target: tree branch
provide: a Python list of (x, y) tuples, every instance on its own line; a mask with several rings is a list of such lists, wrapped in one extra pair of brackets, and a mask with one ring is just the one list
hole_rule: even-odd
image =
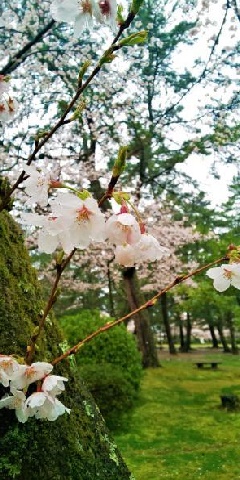
[(175, 286), (183, 282), (197, 274), (201, 273), (207, 269), (215, 265), (228, 260), (228, 256), (224, 256), (208, 264), (198, 268), (191, 272), (185, 275), (181, 275), (176, 277), (171, 283), (138, 308), (132, 311), (126, 315), (112, 322), (109, 322), (91, 334), (86, 337), (68, 350), (60, 356), (56, 358), (52, 361), (52, 366), (57, 364), (71, 355), (76, 354), (79, 350), (85, 344), (90, 342), (94, 338), (104, 332), (124, 322), (130, 318), (134, 315), (142, 311), (155, 305), (158, 299), (164, 294)]
[(1, 75), (7, 75), (11, 73), (23, 63), (25, 59), (29, 54), (29, 50), (37, 43), (42, 40), (43, 36), (52, 29), (53, 25), (56, 23), (55, 20), (51, 20), (43, 29), (39, 31), (39, 33), (35, 36), (33, 40), (29, 41), (19, 52), (14, 55), (0, 72)]

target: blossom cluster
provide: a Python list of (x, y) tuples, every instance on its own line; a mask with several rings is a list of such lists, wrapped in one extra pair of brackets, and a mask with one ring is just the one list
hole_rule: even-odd
[(76, 38), (85, 28), (89, 28), (93, 26), (94, 22), (110, 26), (114, 30), (116, 30), (117, 24), (116, 25), (117, 7), (116, 0), (97, 0), (99, 1), (91, 0), (53, 0), (50, 9), (54, 20), (70, 23), (74, 23), (74, 34)]
[[(64, 382), (67, 381), (67, 378), (55, 375), (49, 375), (53, 368), (51, 364), (44, 362), (40, 362), (32, 363), (31, 366), (20, 364), (11, 356), (0, 355), (0, 383), (10, 391), (0, 400), (0, 408), (14, 409), (19, 422), (24, 423), (31, 417), (53, 421), (66, 412), (70, 414), (70, 409), (64, 406), (56, 397), (65, 390)], [(28, 387), (37, 381), (37, 389), (34, 393), (28, 394)]]
[(12, 120), (18, 108), (18, 103), (16, 99), (12, 98), (9, 94), (9, 78), (8, 76), (0, 75), (0, 122), (6, 122)]
[(217, 291), (222, 292), (227, 290), (231, 285), (240, 290), (240, 263), (232, 263), (230, 264), (224, 264), (219, 267), (214, 267), (209, 269), (206, 273), (208, 277), (214, 280), (214, 287)]
[[(54, 179), (48, 171), (39, 171), (33, 166), (25, 168), (28, 177), (24, 182), (26, 192), (29, 197), (27, 203), (37, 203), (42, 207), (49, 205), (51, 211), (45, 215), (32, 212), (22, 213), (21, 218), (22, 224), (40, 227), (38, 238), (38, 246), (41, 251), (51, 254), (59, 247), (68, 255), (74, 248), (83, 249), (87, 248), (91, 242), (103, 242), (107, 240), (116, 246), (115, 255), (116, 261), (121, 265), (128, 267), (145, 261), (152, 262), (169, 253), (167, 249), (160, 246), (157, 240), (151, 235), (145, 232), (145, 226), (130, 213), (126, 205), (122, 206), (119, 213), (110, 217), (106, 220), (96, 201), (88, 191), (79, 192), (66, 190), (67, 187), (58, 180)], [(51, 187), (60, 189), (52, 199), (48, 199), (48, 192)]]

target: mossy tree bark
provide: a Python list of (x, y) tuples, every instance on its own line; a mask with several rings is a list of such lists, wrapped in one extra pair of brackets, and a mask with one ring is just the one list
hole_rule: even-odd
[[(25, 424), (19, 423), (13, 410), (4, 409), (0, 410), (0, 480), (129, 480), (133, 478), (123, 461), (117, 447), (110, 437), (96, 404), (78, 376), (72, 361), (65, 360), (54, 369), (54, 373), (66, 376), (69, 380), (67, 384), (65, 393), (60, 399), (71, 411), (70, 415), (66, 414), (58, 418), (55, 422), (51, 422), (30, 418)], [(26, 346), (32, 333), (38, 322), (38, 318), (43, 306), (41, 299), (41, 294), (35, 273), (30, 264), (28, 253), (24, 247), (21, 232), (8, 213), (4, 210), (0, 215), (0, 354), (13, 354), (19, 357), (24, 357)], [(46, 323), (46, 329), (39, 344), (35, 359), (50, 362), (66, 348), (63, 338), (54, 318), (49, 316)], [(6, 389), (0, 386), (0, 398), (6, 393)]]

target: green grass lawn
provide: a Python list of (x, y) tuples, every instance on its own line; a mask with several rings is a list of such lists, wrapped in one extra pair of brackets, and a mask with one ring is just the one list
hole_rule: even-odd
[[(132, 415), (126, 423), (124, 431), (115, 435), (115, 439), (128, 465), (136, 480), (158, 480), (162, 479), (171, 480), (191, 480), (195, 479), (214, 480), (235, 480), (240, 479), (240, 412), (230, 412), (221, 408), (220, 395), (226, 393), (240, 394), (240, 357), (229, 355), (213, 355), (222, 363), (217, 371), (208, 369), (198, 370), (193, 364), (196, 356), (180, 356), (162, 361), (162, 368), (146, 370), (142, 384), (140, 396)], [(214, 357), (205, 355), (206, 360)]]

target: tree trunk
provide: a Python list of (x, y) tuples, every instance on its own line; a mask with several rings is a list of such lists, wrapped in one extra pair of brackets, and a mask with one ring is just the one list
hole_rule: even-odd
[[(61, 395), (60, 399), (67, 407), (71, 409), (71, 413), (60, 416), (57, 420), (52, 422), (39, 420), (33, 417), (23, 424), (18, 421), (15, 415), (15, 411), (4, 408), (0, 410), (0, 480), (117, 480), (130, 480), (131, 474), (122, 459), (117, 447), (111, 438), (103, 420), (91, 396), (80, 379), (76, 369), (69, 360), (65, 360), (54, 368), (54, 374), (66, 376), (68, 380), (65, 393)], [(23, 360), (29, 339), (38, 324), (39, 314), (43, 307), (40, 291), (35, 272), (31, 267), (29, 257), (23, 245), (21, 232), (7, 212), (2, 211), (0, 217), (0, 354), (14, 355)], [(38, 350), (34, 361), (45, 361), (50, 362), (67, 348), (54, 318), (49, 315), (44, 333), (38, 343)], [(0, 399), (6, 392), (6, 388), (0, 385)]]
[(187, 313), (186, 328), (186, 335), (184, 341), (183, 346), (181, 349), (182, 352), (186, 353), (190, 351), (191, 349), (191, 336), (192, 326), (191, 319), (189, 313)]
[(231, 348), (233, 354), (238, 354), (239, 352), (239, 350), (236, 341), (235, 331), (235, 327), (233, 319), (232, 314), (231, 312), (228, 312), (226, 322), (230, 332)]
[(184, 351), (184, 347), (185, 343), (184, 338), (184, 332), (183, 327), (181, 319), (179, 325), (179, 329), (180, 345), (179, 350), (182, 351)]
[[(151, 330), (147, 310), (138, 313), (134, 315), (135, 324), (135, 328), (138, 344), (139, 349), (142, 355), (142, 363), (145, 368), (150, 367), (156, 367), (160, 365), (157, 358), (157, 351), (154, 342), (153, 334)], [(123, 270), (123, 277), (128, 303), (131, 310), (137, 309), (144, 301), (141, 294), (138, 283), (136, 274), (135, 267), (131, 267)]]
[(215, 334), (215, 329), (213, 325), (211, 324), (209, 324), (209, 329), (211, 336), (212, 340), (212, 344), (213, 348), (218, 348), (218, 340)]
[(230, 347), (228, 346), (227, 341), (224, 335), (223, 331), (222, 322), (221, 318), (219, 318), (218, 317), (217, 328), (221, 342), (223, 347), (223, 351), (226, 353), (230, 353), (231, 351)]
[(176, 350), (172, 336), (169, 320), (168, 316), (167, 303), (167, 295), (165, 292), (160, 298), (162, 313), (163, 321), (166, 333), (169, 349), (170, 354), (175, 354), (177, 353)]
[(191, 349), (191, 334), (192, 328), (191, 317), (189, 313), (187, 313), (187, 324), (186, 329), (187, 327), (186, 338), (186, 350), (188, 353)]

